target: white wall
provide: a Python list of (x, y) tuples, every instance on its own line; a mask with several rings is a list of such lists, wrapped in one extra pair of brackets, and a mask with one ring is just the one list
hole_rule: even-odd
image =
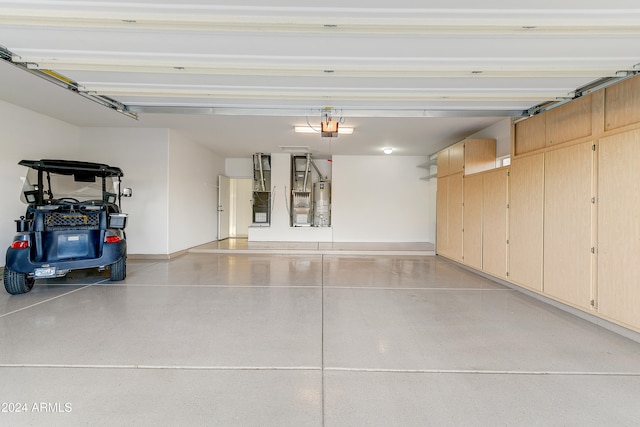
[(127, 228), (128, 254), (140, 254), (165, 255), (169, 253), (169, 245), (168, 232), (169, 228), (168, 207), (168, 169), (169, 135), (168, 129), (100, 128), (83, 128), (81, 135), (82, 145), (79, 153), (85, 161), (101, 162), (120, 167), (124, 171), (123, 186), (132, 188), (134, 197), (122, 199), (122, 210), (129, 215)]
[(253, 171), (252, 158), (251, 157), (247, 158), (225, 158), (225, 175), (232, 178), (253, 178)]
[(27, 168), (17, 165), (19, 161), (24, 159), (37, 160), (44, 158), (63, 158), (81, 160), (77, 153), (80, 145), (80, 131), (78, 127), (69, 124), (5, 102), (0, 100), (0, 128), (2, 132), (0, 139), (0, 201), (0, 254), (0, 266), (4, 265), (4, 249), (10, 245), (16, 230), (14, 220), (25, 214), (26, 205), (19, 201), (22, 188), (22, 182), (20, 178), (26, 176)]
[(332, 228), (328, 227), (291, 227), (289, 213), (286, 203), (290, 203), (289, 196), (291, 189), (291, 155), (287, 153), (271, 153), (271, 188), (273, 191), (271, 197), (272, 209), (271, 222), (269, 227), (257, 226), (259, 227), (249, 227), (249, 240), (256, 241), (291, 241), (314, 242), (332, 242)]
[(421, 179), (425, 174), (425, 170), (417, 167), (428, 160), (426, 156), (333, 156), (332, 219), (334, 242), (435, 242), (435, 223), (434, 212), (430, 212), (431, 199), (435, 204), (435, 192), (429, 194), (434, 186)]
[[(341, 242), (435, 242), (435, 179), (430, 182), (419, 179), (427, 174), (427, 170), (416, 167), (428, 159), (424, 156), (333, 156), (331, 165), (332, 201), (332, 228), (290, 227), (285, 201), (286, 194), (285, 187), (290, 191), (290, 154), (272, 153), (272, 185), (277, 189), (272, 200), (274, 204), (270, 227), (250, 227), (249, 240)], [(329, 163), (318, 160), (319, 168), (326, 169)]]
[[(424, 219), (427, 232), (427, 242), (435, 243), (436, 239), (436, 215), (437, 209), (436, 205), (437, 193), (437, 178), (434, 177), (427, 181), (423, 180), (425, 187), (425, 195), (427, 206), (427, 213), (425, 219)], [(423, 170), (423, 177), (426, 173)]]
[(168, 163), (169, 181), (168, 197), (169, 203), (169, 253), (173, 253), (212, 241), (217, 239), (217, 176), (224, 173), (224, 160), (208, 149), (187, 139), (177, 131), (171, 130), (169, 141), (169, 159)]
[[(210, 150), (188, 140), (176, 132), (164, 129), (112, 128), (81, 128), (31, 111), (0, 100), (0, 125), (4, 135), (0, 140), (0, 202), (0, 248), (8, 247), (15, 232), (14, 220), (25, 214), (25, 206), (19, 200), (22, 184), (21, 177), (26, 175), (26, 168), (17, 165), (19, 160), (48, 158), (93, 161), (121, 167), (124, 173), (123, 184), (133, 189), (133, 197), (122, 199), (123, 211), (129, 214), (127, 233), (129, 254), (165, 255), (216, 239), (217, 211), (217, 175), (225, 172), (225, 161)], [(250, 175), (250, 160), (242, 159), (237, 163), (248, 162)], [(0, 257), (0, 266), (4, 265), (4, 257)]]

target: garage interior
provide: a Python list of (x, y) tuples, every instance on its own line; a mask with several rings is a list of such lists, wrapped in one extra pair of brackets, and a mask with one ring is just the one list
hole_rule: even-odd
[[(72, 271), (66, 278), (39, 280), (28, 295), (0, 295), (1, 425), (226, 425), (635, 425), (640, 414), (637, 403), (640, 380), (640, 289), (637, 172), (640, 142), (639, 8), (632, 2), (515, 5), (500, 1), (436, 3), (327, 2), (310, 6), (286, 2), (142, 1), (79, 2), (40, 0), (28, 2), (0, 1), (0, 120), (3, 130), (0, 178), (0, 244), (9, 247), (24, 206), (19, 199), (25, 170), (17, 164), (22, 159), (59, 158), (100, 162), (121, 167), (134, 196), (122, 204), (127, 213), (128, 269), (124, 282), (110, 282), (108, 272)], [(269, 181), (260, 188), (269, 202), (262, 207), (235, 192), (220, 199), (222, 181), (256, 182), (256, 153), (268, 157)], [(313, 217), (312, 188), (318, 182), (330, 183), (330, 217)], [(354, 133), (323, 137), (318, 130), (326, 119)], [(245, 217), (226, 216), (239, 209)]]

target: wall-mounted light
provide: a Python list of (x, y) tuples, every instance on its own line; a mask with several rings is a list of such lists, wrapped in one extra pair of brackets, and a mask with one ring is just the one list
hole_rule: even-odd
[(389, 147), (387, 147), (383, 149), (383, 153), (385, 154), (389, 154), (393, 153), (393, 148)]

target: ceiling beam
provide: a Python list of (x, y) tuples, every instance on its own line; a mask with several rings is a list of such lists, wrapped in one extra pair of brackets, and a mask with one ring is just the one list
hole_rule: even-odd
[[(295, 117), (301, 117), (320, 116), (327, 108), (310, 109), (306, 108), (297, 108), (275, 107), (271, 108), (237, 107), (185, 106), (166, 106), (129, 104), (127, 109), (134, 114), (182, 114), (193, 115), (248, 116)], [(481, 109), (398, 109), (387, 108), (383, 109), (372, 109), (354, 108), (352, 109), (340, 109), (332, 110), (333, 115), (340, 116), (370, 118), (380, 117), (391, 118), (421, 118), (474, 117), (523, 117), (528, 112), (521, 110), (493, 109), (495, 110)]]
[(128, 111), (128, 107), (124, 104), (107, 96), (89, 93), (80, 89), (79, 85), (74, 81), (62, 75), (50, 70), (41, 70), (29, 68), (25, 64), (13, 62), (14, 55), (7, 49), (0, 45), (0, 60), (4, 61), (8, 63), (69, 91), (118, 112), (131, 118), (138, 119), (137, 115)]
[(501, 35), (640, 35), (640, 9), (603, 9), (521, 8), (503, 9), (477, 8), (473, 9), (413, 8), (294, 7), (197, 5), (193, 4), (159, 4), (88, 2), (66, 2), (59, 4), (42, 2), (36, 7), (27, 7), (20, 1), (8, 2), (0, 6), (0, 24), (16, 26), (146, 30), (188, 31), (297, 33), (340, 34), (487, 35)]
[(223, 55), (193, 56), (179, 54), (146, 56), (118, 53), (117, 57), (107, 53), (102, 55), (90, 52), (77, 52), (83, 56), (65, 56), (63, 52), (52, 51), (30, 52), (23, 48), (20, 55), (14, 54), (11, 60), (32, 69), (52, 69), (60, 71), (74, 71), (148, 73), (182, 75), (196, 74), (202, 75), (305, 77), (402, 78), (539, 78), (581, 77), (594, 78), (605, 76), (612, 77), (638, 70), (637, 58), (625, 57), (617, 58), (605, 57), (571, 58), (527, 57), (525, 62), (522, 58), (502, 57), (483, 58), (479, 57), (395, 58), (384, 57), (374, 58), (306, 57), (293, 56), (285, 57), (264, 56), (228, 57)]

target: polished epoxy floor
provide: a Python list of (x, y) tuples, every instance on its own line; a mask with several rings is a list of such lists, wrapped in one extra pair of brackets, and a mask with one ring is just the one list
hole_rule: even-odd
[(238, 254), (230, 253), (191, 253), (170, 261), (129, 261), (127, 281), (110, 284), (108, 274), (75, 272), (68, 277), (37, 284), (31, 293), (20, 296), (0, 295), (0, 426), (499, 426), (529, 425), (550, 426), (635, 426), (640, 421), (640, 344), (481, 277), (435, 256), (306, 255)]

